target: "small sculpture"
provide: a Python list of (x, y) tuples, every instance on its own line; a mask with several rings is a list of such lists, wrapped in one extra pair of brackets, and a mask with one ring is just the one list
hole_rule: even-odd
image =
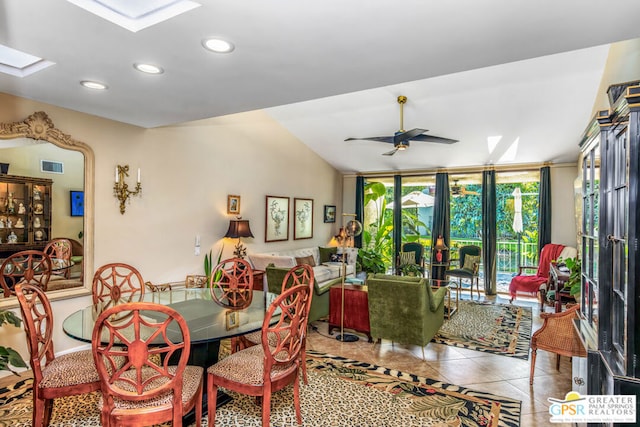
[(34, 233), (35, 240), (39, 241), (43, 240), (44, 236), (44, 232), (41, 230), (36, 230)]
[(12, 244), (14, 244), (18, 242), (18, 238), (16, 234), (12, 231), (7, 237), (7, 243)]
[(11, 219), (12, 218), (7, 218), (7, 224), (6, 222), (7, 228), (11, 228), (13, 227), (13, 223)]
[(42, 203), (36, 203), (34, 209), (34, 213), (37, 214), (42, 214), (43, 212), (44, 207)]
[(19, 203), (18, 212), (18, 214), (24, 214), (26, 213), (26, 209), (23, 203)]
[(41, 222), (40, 217), (35, 217), (33, 223), (33, 227), (36, 228), (40, 228), (41, 226)]
[(11, 214), (15, 213), (15, 205), (13, 192), (9, 192), (7, 202), (7, 213)]
[(16, 220), (15, 228), (24, 228), (24, 224), (22, 220), (22, 218), (18, 218), (17, 222)]
[(0, 228), (5, 228), (5, 223), (3, 218), (0, 218)]
[(33, 200), (41, 200), (41, 191), (36, 187), (34, 187), (33, 190)]

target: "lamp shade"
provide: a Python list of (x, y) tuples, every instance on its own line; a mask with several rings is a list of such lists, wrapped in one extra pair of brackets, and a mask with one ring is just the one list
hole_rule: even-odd
[(447, 246), (445, 244), (442, 236), (439, 236), (436, 241), (435, 246), (434, 244), (434, 249), (439, 251), (448, 250)]
[(249, 220), (241, 220), (235, 219), (230, 221), (229, 227), (224, 237), (231, 238), (250, 237), (254, 237), (250, 229)]

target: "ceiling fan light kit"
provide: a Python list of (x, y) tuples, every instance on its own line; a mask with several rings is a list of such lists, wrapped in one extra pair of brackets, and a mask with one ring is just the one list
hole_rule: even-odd
[(458, 140), (429, 135), (423, 135), (429, 130), (425, 129), (417, 128), (407, 131), (404, 130), (403, 121), (403, 106), (407, 101), (407, 97), (402, 95), (397, 97), (397, 101), (400, 106), (400, 129), (392, 136), (369, 137), (363, 138), (348, 138), (344, 141), (361, 140), (370, 140), (379, 142), (392, 143), (394, 146), (394, 150), (382, 154), (388, 156), (394, 155), (398, 151), (403, 151), (409, 148), (410, 144), (409, 141), (433, 142), (436, 143), (452, 144), (459, 141)]

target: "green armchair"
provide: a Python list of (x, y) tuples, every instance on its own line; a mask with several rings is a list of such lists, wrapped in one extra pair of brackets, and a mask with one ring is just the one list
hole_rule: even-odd
[(370, 274), (367, 279), (371, 337), (375, 339), (388, 339), (399, 343), (423, 346), (423, 360), (424, 358), (424, 346), (429, 343), (444, 322), (444, 307), (447, 288), (443, 287), (433, 291), (428, 279), (416, 277), (397, 276), (378, 274)]

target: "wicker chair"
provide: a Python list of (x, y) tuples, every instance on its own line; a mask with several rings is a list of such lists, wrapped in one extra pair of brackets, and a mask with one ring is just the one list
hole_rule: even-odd
[(573, 320), (578, 318), (579, 305), (576, 305), (563, 312), (557, 313), (541, 313), (540, 317), (544, 319), (542, 327), (532, 335), (530, 346), (532, 351), (530, 374), (530, 384), (533, 384), (534, 375), (537, 350), (540, 349), (556, 353), (556, 369), (559, 370), (560, 356), (576, 357), (586, 357), (586, 352), (581, 342), (573, 325)]

